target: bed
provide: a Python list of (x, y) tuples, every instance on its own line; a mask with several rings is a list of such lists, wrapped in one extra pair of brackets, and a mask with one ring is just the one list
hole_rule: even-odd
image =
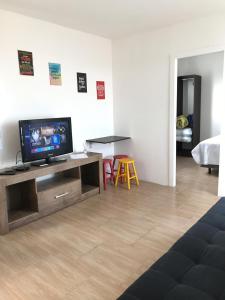
[(221, 137), (220, 135), (208, 139), (201, 142), (192, 150), (192, 156), (196, 163), (200, 165), (201, 167), (205, 167), (208, 168), (210, 174), (213, 168), (218, 169), (219, 167), (220, 146)]

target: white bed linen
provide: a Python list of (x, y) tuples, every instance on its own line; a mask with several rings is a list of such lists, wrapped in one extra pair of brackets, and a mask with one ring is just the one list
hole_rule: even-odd
[(220, 147), (221, 136), (220, 135), (212, 138), (210, 138), (201, 142), (192, 150), (192, 154), (193, 158), (197, 164), (204, 165), (219, 165)]

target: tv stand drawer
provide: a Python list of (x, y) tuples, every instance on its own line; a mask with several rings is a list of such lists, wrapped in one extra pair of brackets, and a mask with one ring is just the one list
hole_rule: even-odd
[(76, 202), (81, 198), (81, 181), (80, 179), (76, 179), (76, 180), (53, 187), (50, 187), (50, 188), (40, 192), (38, 192), (38, 206), (39, 212), (43, 212), (45, 211), (48, 213), (61, 209), (64, 207), (71, 205)]

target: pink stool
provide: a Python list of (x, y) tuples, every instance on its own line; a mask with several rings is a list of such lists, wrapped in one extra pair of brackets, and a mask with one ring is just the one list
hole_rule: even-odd
[[(114, 177), (113, 160), (111, 159), (103, 159), (103, 178), (104, 190), (106, 190), (108, 180), (109, 181), (114, 182)], [(108, 166), (110, 170), (110, 173), (106, 171)], [(110, 176), (107, 176), (108, 175)]]

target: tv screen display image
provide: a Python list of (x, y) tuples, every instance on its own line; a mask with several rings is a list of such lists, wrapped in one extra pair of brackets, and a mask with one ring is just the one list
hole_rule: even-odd
[(51, 119), (22, 120), (19, 123), (21, 146), (22, 158), (23, 162), (28, 162), (45, 159), (48, 160), (53, 157), (73, 152), (72, 132), (71, 123), (71, 118), (55, 118)]

